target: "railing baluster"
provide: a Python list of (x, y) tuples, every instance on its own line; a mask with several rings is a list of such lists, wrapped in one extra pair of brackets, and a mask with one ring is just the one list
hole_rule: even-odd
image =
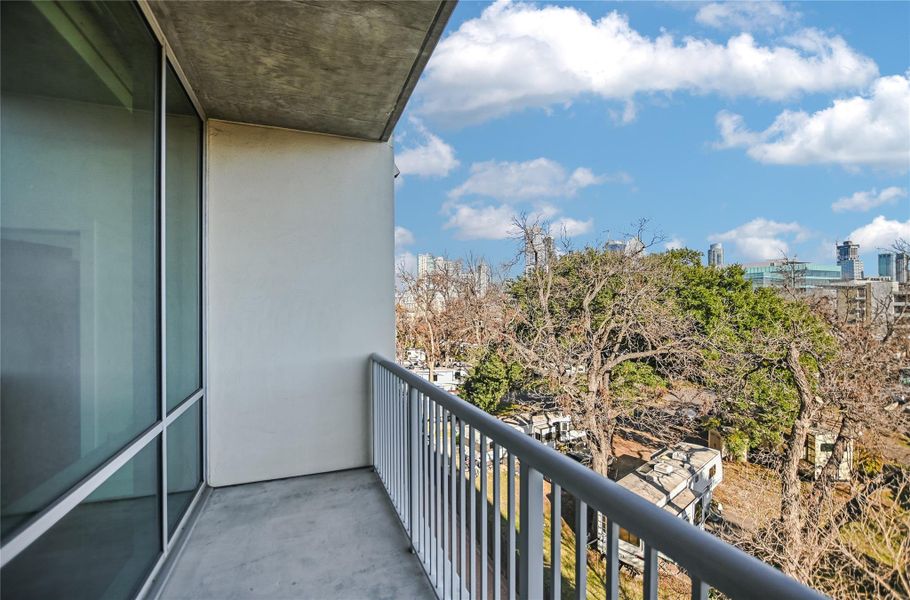
[(542, 474), (521, 461), (520, 466), (520, 542), (519, 546), (520, 568), (520, 597), (526, 600), (537, 600), (543, 598), (543, 479)]
[(419, 503), (418, 494), (418, 484), (420, 473), (418, 428), (419, 420), (419, 402), (417, 388), (409, 388), (408, 393), (410, 418), (409, 419), (410, 427), (408, 439), (408, 455), (410, 460), (409, 483), (409, 516), (412, 546), (416, 553), (420, 549), (419, 534), (420, 530), (418, 512)]
[(459, 594), (459, 598), (463, 598), (463, 593), (467, 583), (466, 554), (466, 524), (467, 520), (466, 516), (464, 464), (464, 451), (465, 429), (464, 422), (459, 419), (458, 440), (457, 447), (458, 451), (457, 460), (458, 489), (459, 493), (458, 500), (458, 509), (457, 514), (459, 526), (459, 560), (460, 574), (458, 590)]
[(487, 437), (481, 433), (480, 440), (480, 546), (480, 594), (481, 600), (487, 600), (488, 596), (488, 583), (487, 562), (488, 544), (487, 537), (488, 533), (487, 488), (487, 472), (488, 468), (487, 455)]
[(457, 418), (452, 412), (450, 415), (450, 442), (449, 446), (450, 492), (450, 562), (449, 582), (450, 597), (454, 599), (456, 590), (455, 588), (457, 577), (456, 567), (457, 565), (457, 493), (456, 470), (456, 444)]
[(691, 600), (707, 600), (709, 590), (709, 586), (699, 579), (695, 577), (691, 577)]
[(449, 597), (446, 593), (447, 586), (451, 573), (451, 565), (449, 547), (452, 537), (449, 532), (449, 479), (446, 475), (446, 455), (448, 454), (449, 440), (449, 414), (445, 411), (442, 423), (442, 444), (440, 460), (442, 461), (442, 471), (441, 475), (442, 483), (442, 574), (443, 598)]
[(429, 563), (429, 551), (430, 547), (429, 522), (431, 513), (429, 501), (431, 497), (429, 489), (430, 481), (430, 469), (429, 438), (430, 434), (429, 421), (429, 401), (427, 396), (421, 392), (420, 398), (422, 411), (421, 428), (421, 446), (420, 450), (423, 463), (421, 485), (421, 511), (423, 516), (421, 524), (421, 528), (423, 559), (425, 565)]
[(389, 491), (387, 468), (387, 462), (388, 442), (386, 429), (389, 415), (389, 409), (386, 394), (386, 382), (388, 375), (388, 370), (382, 369), (380, 373), (380, 398), (382, 409), (381, 414), (382, 418), (381, 429), (382, 442), (381, 449), (381, 467), (380, 472), (384, 487)]
[(619, 571), (618, 548), (618, 534), (619, 526), (614, 520), (608, 520), (604, 515), (604, 520), (607, 524), (607, 568), (606, 572), (607, 580), (607, 600), (618, 600), (619, 594)]
[(658, 587), (658, 554), (656, 549), (647, 542), (645, 542), (644, 553), (643, 600), (656, 600)]
[(507, 491), (508, 513), (508, 529), (507, 533), (508, 539), (508, 600), (515, 600), (516, 596), (516, 562), (515, 558), (516, 550), (516, 538), (515, 534), (516, 530), (515, 499), (515, 458), (510, 450), (507, 456)]
[(477, 493), (475, 479), (476, 458), (475, 453), (475, 449), (477, 441), (474, 427), (469, 427), (469, 444), (468, 479), (470, 526), (468, 532), (470, 543), (469, 559), (468, 563), (469, 581), (468, 591), (472, 599), (476, 596), (477, 578), (476, 561), (477, 543), (476, 496)]
[(578, 498), (576, 498), (575, 515), (575, 534), (576, 538), (575, 551), (575, 596), (576, 600), (586, 600), (587, 596), (587, 504)]
[(551, 480), (550, 484), (551, 488), (551, 529), (550, 534), (551, 538), (550, 551), (551, 581), (551, 599), (558, 600), (561, 598), (561, 486)]
[(439, 447), (440, 449), (439, 426), (440, 410), (438, 405), (434, 402), (432, 406), (433, 432), (433, 497), (434, 511), (432, 541), (434, 586), (438, 589), (440, 584), (439, 576), (440, 574), (439, 555), (440, 537), (440, 502), (441, 492), (439, 484)]
[(501, 556), (501, 521), (502, 517), (501, 504), (501, 467), (500, 448), (499, 444), (494, 442), (493, 447), (493, 534), (494, 554), (493, 552), (494, 567), (493, 594), (494, 600), (501, 600), (502, 579)]

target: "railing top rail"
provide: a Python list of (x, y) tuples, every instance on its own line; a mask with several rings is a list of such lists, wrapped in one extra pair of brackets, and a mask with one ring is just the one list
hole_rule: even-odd
[(498, 419), (465, 401), (439, 388), (397, 364), (374, 353), (370, 359), (440, 405), (569, 492), (671, 558), (688, 573), (733, 598), (778, 599), (819, 599), (825, 596), (793, 579), (771, 566), (676, 517), (566, 456), (503, 423)]

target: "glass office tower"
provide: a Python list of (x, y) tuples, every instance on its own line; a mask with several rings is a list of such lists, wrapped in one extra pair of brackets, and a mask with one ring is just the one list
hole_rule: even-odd
[(2, 434), (0, 512), (3, 565), (0, 580), (4, 596), (19, 598), (126, 598), (134, 595), (158, 561), (202, 481), (202, 407), (201, 220), (202, 121), (137, 6), (127, 2), (3, 2), (2, 9), (2, 109), (0, 127), (2, 182), (0, 281), (3, 337), (0, 341)]

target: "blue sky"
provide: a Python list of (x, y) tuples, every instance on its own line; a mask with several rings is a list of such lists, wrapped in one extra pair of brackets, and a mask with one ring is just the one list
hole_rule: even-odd
[(834, 263), (834, 242), (851, 237), (860, 243), (868, 275), (876, 274), (875, 253), (899, 236), (910, 239), (910, 200), (907, 195), (910, 149), (910, 3), (642, 3), (461, 3), (457, 7), (395, 133), (396, 162), (402, 173), (396, 183), (396, 251), (402, 264), (412, 265), (416, 253), (486, 256), (495, 264), (515, 256), (516, 245), (509, 237), (512, 216), (524, 213), (544, 219), (576, 247), (626, 234), (641, 217), (669, 244), (706, 250), (711, 241), (723, 242), (728, 262), (748, 262), (787, 255), (806, 260)]

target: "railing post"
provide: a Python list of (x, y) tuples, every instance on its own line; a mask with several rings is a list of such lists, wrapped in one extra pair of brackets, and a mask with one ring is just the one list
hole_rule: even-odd
[(409, 461), (409, 471), (408, 475), (409, 487), (409, 497), (408, 501), (411, 544), (411, 551), (416, 553), (416, 541), (418, 528), (417, 524), (418, 490), (418, 438), (419, 434), (418, 423), (418, 390), (412, 386), (408, 385), (408, 406), (409, 424), (407, 446)]
[(543, 477), (541, 473), (528, 466), (525, 461), (520, 461), (520, 514), (519, 537), (519, 597), (528, 600), (536, 600), (543, 598)]

